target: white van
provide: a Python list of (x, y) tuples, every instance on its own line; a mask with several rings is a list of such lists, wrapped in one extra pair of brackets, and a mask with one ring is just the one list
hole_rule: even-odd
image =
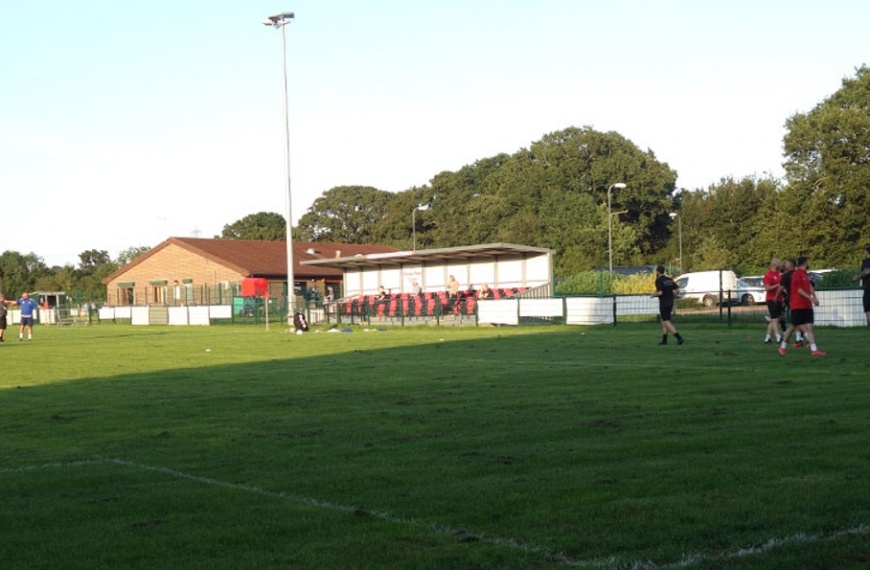
[(680, 290), (679, 298), (695, 299), (707, 307), (715, 306), (719, 301), (721, 291), (723, 303), (728, 301), (730, 291), (730, 298), (735, 302), (739, 302), (738, 293), (738, 281), (735, 272), (730, 270), (714, 270), (710, 271), (694, 272), (680, 275), (675, 280)]

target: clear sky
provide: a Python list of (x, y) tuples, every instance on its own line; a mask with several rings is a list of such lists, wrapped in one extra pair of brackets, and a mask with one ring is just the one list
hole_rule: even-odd
[(323, 192), (340, 185), (365, 185), (395, 192), (427, 184), (434, 175), (502, 152), (512, 153), (553, 131), (575, 126), (617, 132), (677, 170), (680, 188), (705, 188), (726, 176), (782, 175), (782, 138), (787, 117), (810, 109), (840, 88), (842, 79), (870, 60), (870, 3), (863, 0), (656, 0), (535, 0), (443, 0), (435, 3), (410, 0), (151, 0), (143, 3), (120, 0), (2, 0), (0, 10), (0, 251), (35, 252), (49, 265), (78, 264), (78, 254), (89, 249), (107, 250), (112, 257), (130, 246), (153, 246), (171, 236), (217, 236), (225, 225), (260, 210), (286, 214), (281, 31), (261, 25), (266, 16), (293, 10), (297, 18), (286, 29), (290, 104), (292, 209), (295, 222)]

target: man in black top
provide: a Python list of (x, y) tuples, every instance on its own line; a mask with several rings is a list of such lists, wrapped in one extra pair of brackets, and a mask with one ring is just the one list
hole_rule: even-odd
[(668, 335), (669, 332), (673, 334), (677, 340), (677, 344), (681, 345), (685, 342), (683, 338), (675, 328), (671, 322), (671, 315), (673, 308), (675, 297), (679, 290), (677, 285), (672, 278), (665, 275), (665, 267), (659, 264), (656, 269), (657, 274), (655, 282), (656, 291), (651, 297), (659, 297), (660, 314), (662, 330), (662, 339), (659, 345), (667, 345)]
[(870, 326), (870, 245), (865, 247), (864, 256), (861, 267), (861, 272), (853, 276), (851, 280), (856, 281), (861, 280), (863, 291), (863, 307), (866, 317), (868, 326)]

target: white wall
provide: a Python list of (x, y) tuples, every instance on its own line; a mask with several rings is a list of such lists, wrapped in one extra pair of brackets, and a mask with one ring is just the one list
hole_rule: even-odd
[(492, 288), (529, 288), (550, 284), (552, 275), (551, 258), (549, 254), (529, 254), (525, 257), (518, 255), (505, 255), (495, 259), (468, 261), (458, 260), (443, 263), (427, 264), (415, 263), (395, 268), (347, 269), (344, 275), (345, 295), (352, 297), (362, 294), (371, 295), (376, 293), (380, 284), (393, 293), (407, 292), (410, 288), (410, 283), (416, 278), (425, 292), (445, 291), (449, 275), (454, 275), (460, 285), (460, 289), (471, 287), (478, 290), (484, 282)]

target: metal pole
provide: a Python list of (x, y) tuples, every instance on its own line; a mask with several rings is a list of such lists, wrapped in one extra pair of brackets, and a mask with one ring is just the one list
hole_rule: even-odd
[(611, 279), (612, 281), (613, 265), (612, 229), (611, 193), (613, 189), (625, 189), (627, 184), (620, 182), (609, 185), (607, 193), (608, 207), (608, 241), (609, 263), (609, 270)]
[(292, 234), (292, 203), (291, 180), (290, 145), (288, 87), (286, 53), (285, 24), (281, 25), (284, 108), (285, 144), (285, 170), (287, 186), (287, 208), (286, 231), (287, 267), (288, 281), (288, 308), (287, 321), (288, 325), (292, 325), (295, 312), (294, 260)]
[(608, 201), (608, 242), (609, 264), (609, 273), (612, 280), (613, 266), (612, 237), (612, 223), (611, 200), (611, 191), (613, 187), (612, 185), (608, 187), (607, 197)]
[(679, 255), (679, 270), (682, 275), (682, 239), (681, 220), (682, 216), (678, 216), (678, 233)]
[(412, 233), (413, 237), (412, 242), (412, 251), (416, 251), (416, 229), (415, 216), (417, 209), (416, 207), (412, 212)]
[(295, 17), (293, 12), (285, 12), (268, 18), (263, 24), (281, 29), (284, 111), (285, 145), (285, 171), (287, 188), (286, 199), (286, 246), (287, 268), (287, 324), (292, 327), (295, 310), (294, 263), (292, 236), (292, 202), (291, 179), (290, 152), (289, 107), (287, 69), (286, 44), (285, 26)]

